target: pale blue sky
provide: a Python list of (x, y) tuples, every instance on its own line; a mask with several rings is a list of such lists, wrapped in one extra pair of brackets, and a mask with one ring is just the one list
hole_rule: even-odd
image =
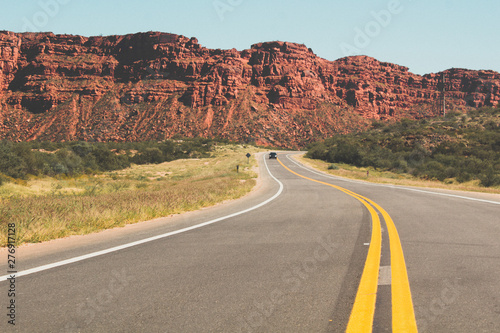
[(435, 72), (454, 67), (474, 69), (492, 69), (500, 72), (500, 1), (496, 0), (277, 0), (151, 0), (132, 1), (102, 0), (2, 0), (2, 10), (0, 14), (0, 30), (21, 31), (48, 31), (89, 36), (133, 33), (153, 30), (174, 33), (197, 38), (202, 45), (211, 48), (234, 48), (243, 50), (258, 42), (276, 40), (304, 43), (320, 57), (331, 60), (354, 54), (363, 54), (409, 67), (412, 72), (419, 74)]

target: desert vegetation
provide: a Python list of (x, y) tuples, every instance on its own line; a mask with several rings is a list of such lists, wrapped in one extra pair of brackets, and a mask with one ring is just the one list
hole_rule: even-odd
[(30, 176), (49, 176), (53, 177), (74, 176), (124, 169), (134, 164), (140, 165), (145, 164), (157, 164), (183, 158), (192, 158), (209, 157), (215, 141), (208, 139), (196, 138), (198, 139), (168, 140), (160, 142), (93, 143), (85, 142), (20, 142), (0, 141), (0, 180), (5, 181), (16, 179), (26, 179)]
[[(20, 166), (14, 175), (9, 169), (6, 183), (0, 186), (0, 246), (6, 246), (7, 223), (16, 223), (18, 244), (39, 242), (72, 235), (86, 234), (105, 229), (207, 207), (223, 201), (238, 198), (249, 192), (255, 184), (256, 173), (252, 169), (256, 164), (254, 157), (250, 158), (250, 165), (245, 154), (258, 152), (254, 147), (193, 140), (189, 141), (161, 143), (101, 144), (73, 143), (44, 143), (39, 146), (35, 143), (9, 144), (11, 153), (9, 161), (13, 161), (15, 155)], [(44, 165), (39, 161), (45, 161), (46, 169), (30, 169), (25, 156), (35, 157), (34, 165)], [(83, 154), (79, 150), (84, 148), (94, 153)], [(171, 156), (163, 152), (173, 152)], [(191, 157), (179, 159), (175, 157)], [(236, 165), (240, 166), (236, 173)], [(18, 150), (27, 154), (22, 155)], [(106, 157), (100, 159), (101, 154)]]
[(371, 168), (377, 172), (387, 171), (398, 174), (409, 174), (424, 180), (436, 180), (449, 183), (458, 183), (475, 182), (484, 187), (500, 187), (500, 109), (485, 108), (464, 113), (449, 113), (446, 117), (418, 120), (404, 119), (398, 123), (388, 124), (375, 121), (369, 131), (340, 135), (310, 145), (306, 156), (313, 159), (319, 159), (332, 164), (331, 169), (338, 168), (339, 163), (356, 167)]

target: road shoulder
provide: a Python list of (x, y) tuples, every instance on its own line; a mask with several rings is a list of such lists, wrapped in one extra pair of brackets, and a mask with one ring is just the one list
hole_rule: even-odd
[(500, 194), (471, 191), (446, 189), (429, 187), (419, 187), (407, 185), (403, 185), (384, 183), (377, 183), (366, 180), (354, 179), (334, 175), (317, 168), (312, 164), (307, 162), (303, 156), (303, 154), (294, 154), (291, 158), (296, 162), (309, 169), (313, 170), (326, 176), (331, 177), (349, 182), (353, 182), (366, 184), (374, 186), (378, 186), (389, 187), (399, 189), (403, 189), (420, 192), (436, 193), (438, 194), (469, 198), (488, 201), (497, 202), (500, 204)]
[[(24, 269), (28, 269), (48, 263), (62, 260), (88, 253), (102, 250), (154, 236), (188, 227), (213, 219), (247, 209), (272, 196), (276, 191), (277, 185), (272, 180), (261, 160), (265, 153), (257, 153), (258, 167), (255, 171), (258, 175), (254, 188), (246, 195), (238, 199), (230, 200), (198, 210), (131, 224), (86, 235), (77, 235), (34, 244), (23, 244), (18, 248), (17, 252)], [(6, 255), (7, 248), (1, 248), (0, 256)]]

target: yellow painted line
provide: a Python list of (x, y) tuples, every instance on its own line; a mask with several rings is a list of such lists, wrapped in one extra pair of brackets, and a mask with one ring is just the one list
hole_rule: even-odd
[(393, 332), (409, 332), (414, 333), (418, 332), (408, 277), (404, 256), (400, 240), (397, 230), (393, 221), (389, 214), (381, 207), (369, 199), (365, 199), (369, 202), (381, 212), (384, 218), (388, 231), (390, 244), (391, 262), (391, 278), (392, 308), (392, 326)]
[(351, 313), (346, 332), (372, 332), (373, 322), (375, 311), (376, 300), (378, 284), (378, 278), (380, 265), (381, 249), (381, 226), (379, 217), (375, 210), (368, 204), (363, 199), (353, 196), (365, 205), (370, 212), (372, 219), (372, 232), (370, 245), (365, 264), (353, 307)]
[(379, 205), (370, 199), (346, 189), (346, 191), (363, 198), (380, 211), (385, 220), (389, 237), (391, 258), (391, 284), (392, 306), (392, 332), (398, 332), (418, 333), (418, 330), (414, 310), (409, 282), (404, 256), (398, 232), (392, 219), (388, 213)]
[(368, 252), (367, 257), (350, 317), (346, 332), (361, 333), (368, 332), (372, 332), (373, 320), (375, 312), (376, 298), (378, 286), (378, 279), (380, 264), (382, 235), (381, 234), (381, 226), (379, 217), (374, 208), (370, 205), (360, 196), (348, 190), (338, 186), (316, 180), (299, 174), (293, 171), (286, 166), (278, 159), (278, 161), (285, 169), (294, 174), (305, 179), (326, 185), (337, 189), (355, 198), (359, 201), (367, 208), (371, 215), (372, 221), (372, 232), (370, 246)]
[[(418, 331), (414, 311), (409, 282), (404, 256), (399, 236), (397, 230), (393, 221), (389, 214), (379, 205), (370, 199), (351, 191), (335, 185), (320, 181), (304, 176), (293, 171), (287, 167), (278, 159), (279, 163), (286, 169), (299, 177), (335, 188), (361, 201), (370, 212), (373, 221), (372, 238), (367, 258), (349, 322), (347, 332), (372, 332), (373, 318), (375, 304), (373, 304), (373, 314), (371, 314), (371, 300), (366, 297), (362, 297), (369, 291), (373, 291), (373, 275), (376, 274), (375, 283), (378, 283), (378, 272), (380, 264), (381, 234), (376, 228), (380, 228), (380, 221), (373, 207), (375, 207), (383, 215), (388, 231), (391, 256), (391, 280), (392, 308), (392, 332), (402, 332), (417, 333)], [(375, 266), (375, 259), (370, 257), (374, 243), (374, 236), (376, 233), (380, 235), (380, 243), (376, 244), (379, 251), (373, 250), (373, 254), (378, 253), (377, 265), (377, 273), (372, 272)], [(376, 301), (376, 294), (377, 286), (375, 286), (375, 294), (372, 299)], [(365, 272), (368, 276), (364, 281)], [(371, 273), (366, 272), (369, 265), (369, 270)], [(375, 238), (375, 242), (379, 241)], [(361, 324), (357, 323), (359, 320)]]

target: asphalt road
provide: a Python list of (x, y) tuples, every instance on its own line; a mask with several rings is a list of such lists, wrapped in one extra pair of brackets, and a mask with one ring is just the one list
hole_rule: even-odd
[[(1, 332), (343, 332), (347, 327), (372, 239), (372, 216), (361, 200), (312, 179), (340, 186), (376, 202), (391, 216), (397, 229), (404, 254), (414, 310), (419, 332), (500, 332), (500, 198), (496, 196), (384, 186), (329, 177), (308, 170), (296, 164), (285, 154), (280, 154), (280, 161), (292, 171), (310, 178), (304, 179), (286, 169), (276, 160), (261, 160), (261, 183), (258, 189), (243, 199), (201, 211), (139, 224), (94, 235), (67, 239), (17, 249), (16, 255), (18, 275), (15, 282), (15, 326), (8, 324), (10, 282), (0, 280)], [(381, 216), (382, 240), (378, 286), (373, 324), (374, 332), (391, 331), (393, 314), (400, 305), (391, 303), (391, 262), (386, 220)], [(114, 251), (40, 271), (36, 268), (110, 248)], [(4, 249), (0, 254), (0, 275), (7, 274), (7, 254)], [(149, 241), (132, 246), (115, 247), (145, 239)], [(22, 276), (22, 271), (34, 269), (33, 273)], [(211, 224), (195, 227), (207, 221)], [(230, 218), (216, 220), (231, 214)]]

